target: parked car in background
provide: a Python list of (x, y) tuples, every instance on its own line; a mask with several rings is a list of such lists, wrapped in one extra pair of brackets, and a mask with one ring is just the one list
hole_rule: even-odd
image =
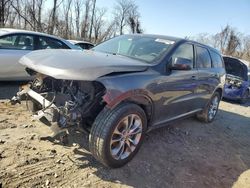
[(86, 50), (90, 49), (94, 47), (94, 44), (93, 44), (89, 42), (76, 40), (67, 40), (70, 42), (75, 45), (80, 47), (81, 49)]
[(0, 81), (7, 80), (27, 80), (31, 78), (26, 72), (24, 67), (18, 62), (21, 57), (26, 54), (30, 52), (35, 50), (50, 49), (79, 49), (67, 41), (58, 37), (42, 33), (30, 31), (4, 28), (0, 28)]
[(120, 167), (132, 159), (140, 147), (147, 131), (167, 125), (175, 120), (194, 115), (199, 119), (208, 123), (213, 121), (217, 113), (223, 90), (225, 79), (225, 71), (222, 57), (217, 50), (202, 44), (184, 39), (155, 35), (122, 35), (109, 40), (98, 45), (91, 50), (87, 50), (82, 52), (76, 51), (69, 52), (64, 50), (52, 50), (32, 52), (23, 57), (20, 61), (32, 75), (37, 76), (31, 85), (23, 86), (22, 90), (10, 101), (14, 104), (19, 101), (22, 95), (28, 96), (33, 102), (35, 117), (45, 119), (49, 125), (55, 126), (60, 129), (78, 125), (85, 129), (89, 134), (89, 148), (95, 158), (105, 165), (112, 167)]
[(245, 103), (249, 97), (250, 90), (249, 89), (250, 85), (249, 80), (249, 75), (248, 71), (247, 62), (243, 61), (240, 59), (232, 57), (226, 56), (223, 57), (224, 60), (226, 72), (226, 82), (224, 90), (224, 94), (223, 97), (229, 99), (237, 100), (241, 103)]

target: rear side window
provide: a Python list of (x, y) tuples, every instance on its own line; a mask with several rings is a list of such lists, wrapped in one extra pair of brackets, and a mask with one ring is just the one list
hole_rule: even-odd
[(69, 47), (62, 42), (58, 40), (52, 38), (46, 37), (39, 37), (38, 49), (69, 49)]
[(199, 46), (196, 47), (197, 55), (197, 68), (211, 68), (211, 59), (209, 53), (207, 49)]
[(211, 56), (213, 65), (213, 67), (217, 68), (221, 68), (224, 67), (223, 60), (222, 62), (222, 58), (218, 53), (211, 51), (210, 52)]

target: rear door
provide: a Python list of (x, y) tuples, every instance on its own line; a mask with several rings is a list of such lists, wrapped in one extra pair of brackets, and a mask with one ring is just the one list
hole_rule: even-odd
[(198, 100), (197, 104), (198, 104), (200, 108), (203, 108), (206, 104), (210, 98), (213, 93), (213, 92), (218, 85), (219, 79), (219, 75), (216, 70), (216, 68), (212, 66), (212, 62), (211, 57), (209, 51), (206, 47), (202, 46), (196, 45), (196, 65), (198, 72), (198, 76), (199, 86), (197, 92), (197, 93), (199, 97), (196, 99)]
[(9, 80), (14, 79), (12, 80), (27, 78), (30, 76), (25, 72), (25, 67), (20, 64), (19, 63), (19, 59), (24, 55), (34, 50), (34, 37), (33, 35), (21, 34), (10, 34), (12, 35), (8, 35), (2, 36), (0, 38), (0, 78), (2, 80)]

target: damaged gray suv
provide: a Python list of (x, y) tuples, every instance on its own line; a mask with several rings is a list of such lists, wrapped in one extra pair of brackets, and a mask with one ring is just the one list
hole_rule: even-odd
[(27, 85), (21, 87), (21, 89), (12, 100), (13, 104), (17, 102), (24, 96), (31, 100), (35, 118), (46, 120), (48, 125), (63, 129), (73, 126), (80, 126), (89, 132), (89, 148), (94, 157), (106, 166), (115, 167), (122, 166), (132, 159), (139, 149), (147, 131), (164, 126), (173, 121), (185, 117), (195, 115), (204, 122), (212, 122), (215, 118), (222, 95), (225, 78), (225, 71), (223, 61), (219, 52), (212, 48), (193, 41), (165, 36), (151, 35), (123, 35), (109, 40), (96, 46), (90, 51), (47, 50), (35, 51), (23, 57), (20, 62), (29, 74), (35, 76), (34, 80)]

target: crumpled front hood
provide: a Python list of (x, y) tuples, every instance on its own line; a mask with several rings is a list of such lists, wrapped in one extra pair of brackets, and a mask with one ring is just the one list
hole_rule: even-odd
[(21, 64), (37, 72), (53, 77), (57, 79), (78, 80), (86, 80), (90, 81), (95, 80), (100, 77), (111, 73), (118, 72), (127, 72), (142, 71), (146, 70), (149, 64), (126, 57), (117, 55), (108, 54), (92, 51), (65, 50), (54, 50), (40, 50), (32, 52), (22, 57), (19, 61)]

